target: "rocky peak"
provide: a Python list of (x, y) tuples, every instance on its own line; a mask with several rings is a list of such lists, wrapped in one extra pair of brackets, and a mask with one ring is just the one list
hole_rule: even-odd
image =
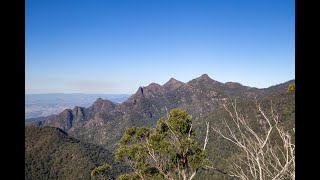
[(81, 107), (77, 106), (75, 106), (72, 111), (75, 115), (76, 114), (79, 112), (81, 112)]
[(80, 107), (79, 106), (75, 106), (72, 111), (75, 112), (77, 112)]
[(206, 74), (204, 74), (202, 75), (197, 79), (202, 80), (213, 80)]
[(89, 107), (89, 109), (98, 110), (96, 109), (101, 109), (102, 105), (103, 105), (104, 101), (102, 98), (98, 98), (93, 104), (93, 105)]
[(210, 78), (207, 74), (204, 74), (199, 77), (192, 80), (187, 83), (188, 84), (190, 85), (197, 84), (204, 82), (208, 83), (209, 82), (210, 84), (214, 84), (218, 82), (219, 81), (216, 81)]
[(113, 104), (111, 101), (107, 100), (103, 100), (102, 98), (98, 98), (93, 104), (93, 107), (97, 108), (101, 108), (101, 107), (105, 105), (103, 104)]
[(72, 110), (72, 113), (74, 116), (79, 115), (77, 114), (82, 112), (79, 106), (75, 106)]
[(171, 84), (179, 82), (181, 81), (179, 81), (172, 77), (173, 78), (169, 78), (171, 79), (165, 84)]
[(75, 106), (72, 111), (73, 116), (77, 119), (81, 120), (82, 122), (85, 118), (84, 117), (84, 110), (85, 108), (77, 106)]
[(154, 97), (155, 95), (162, 94), (163, 92), (163, 87), (160, 85), (156, 83), (152, 83), (147, 86), (145, 87), (140, 87), (136, 94), (135, 93), (134, 97), (136, 100), (140, 98), (145, 98)]
[(186, 83), (184, 83), (173, 78), (169, 78), (171, 79), (163, 85), (163, 87), (166, 91), (167, 90), (171, 91), (176, 89), (184, 85)]
[(100, 98), (98, 98), (94, 103), (93, 105), (92, 105), (94, 109), (101, 109), (105, 107), (107, 107), (112, 109), (117, 105), (111, 101), (106, 99), (107, 100), (104, 100)]
[(140, 86), (137, 91), (124, 102), (117, 107), (117, 109), (122, 109), (126, 106), (127, 102), (129, 104), (133, 103), (136, 104), (137, 100), (143, 97), (144, 97), (144, 88), (141, 86)]
[(99, 97), (94, 103), (95, 104), (99, 104), (103, 103), (104, 100), (103, 99)]
[(107, 114), (109, 113), (116, 108), (117, 105), (111, 101), (106, 99), (107, 100), (104, 100), (100, 98), (98, 98), (94, 103), (94, 104), (87, 109), (86, 108), (86, 112), (87, 118), (90, 118), (96, 115), (97, 113), (102, 114)]
[[(156, 83), (152, 83), (145, 87), (141, 87), (141, 85), (138, 90), (137, 90), (135, 94), (128, 98), (129, 99), (122, 104), (128, 103), (131, 103), (136, 104), (142, 98), (148, 98), (157, 96), (164, 93), (163, 89), (164, 88), (160, 85)], [(122, 108), (123, 105), (120, 105), (119, 108)]]
[(140, 86), (136, 94), (138, 94), (142, 96), (144, 95), (143, 92), (144, 94), (143, 90), (144, 91), (143, 87)]
[(156, 83), (152, 83), (148, 85), (145, 89), (145, 90), (150, 91), (157, 92), (161, 92), (162, 90), (162, 86)]
[(52, 118), (48, 119), (49, 120), (43, 122), (43, 125), (48, 126), (58, 127), (64, 130), (65, 131), (69, 130), (73, 125), (73, 117), (72, 110), (70, 109), (65, 109), (65, 110), (58, 114), (59, 115), (52, 116)]

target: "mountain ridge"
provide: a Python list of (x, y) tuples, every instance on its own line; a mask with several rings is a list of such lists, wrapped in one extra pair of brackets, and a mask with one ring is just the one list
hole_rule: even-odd
[[(228, 99), (238, 98), (242, 99), (267, 96), (267, 95), (285, 92), (288, 85), (292, 80), (267, 88), (260, 89), (241, 85), (240, 83), (224, 83), (211, 79), (206, 73), (199, 77), (191, 80), (185, 83), (172, 78), (162, 86), (156, 83), (150, 83), (147, 87), (140, 86), (136, 92), (121, 104), (117, 105), (105, 100), (98, 98), (93, 105), (88, 108), (79, 109), (85, 115), (78, 114), (73, 110), (68, 114), (64, 111), (56, 116), (46, 119), (39, 126), (51, 126), (58, 127), (67, 131), (70, 135), (88, 142), (104, 145), (109, 148), (114, 149), (123, 132), (127, 127), (144, 125), (150, 127), (155, 125), (156, 121), (167, 113), (167, 110), (174, 108), (180, 108), (189, 112), (195, 120), (213, 111)], [(107, 104), (105, 110), (103, 104)]]

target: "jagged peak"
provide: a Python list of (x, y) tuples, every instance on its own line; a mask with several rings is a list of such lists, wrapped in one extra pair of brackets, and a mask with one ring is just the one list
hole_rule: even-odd
[(86, 109), (84, 107), (76, 106), (75, 106), (72, 111), (75, 112), (81, 111), (80, 112), (84, 109)]
[(186, 83), (184, 83), (173, 78), (169, 78), (171, 79), (163, 85), (164, 88), (168, 90), (174, 90), (184, 85)]
[(103, 99), (99, 97), (93, 104), (92, 107), (96, 107), (103, 106), (101, 105), (105, 102), (104, 101)]
[(113, 103), (113, 102), (107, 99), (103, 99), (99, 97), (94, 103), (94, 104), (99, 103), (108, 102)]
[(206, 74), (202, 74), (198, 79), (208, 79), (213, 80), (207, 75), (209, 74), (204, 73)]
[(112, 105), (116, 106), (117, 105), (113, 102), (107, 99), (103, 99), (99, 97), (93, 104), (92, 106), (95, 107), (101, 107), (107, 105), (109, 106)]
[(143, 92), (144, 94), (144, 87), (140, 86), (135, 93), (128, 98), (125, 102), (131, 102), (135, 100), (133, 99), (136, 99), (138, 97), (143, 97), (144, 96)]
[(209, 74), (202, 74), (200, 77), (193, 79), (187, 82), (187, 85), (190, 86), (199, 85), (199, 83), (203, 83), (210, 84), (216, 86), (223, 86), (223, 83), (220, 82), (210, 78), (208, 75)]
[(136, 94), (138, 93), (139, 94), (143, 95), (143, 89), (145, 89), (141, 86), (140, 86), (137, 91)]
[(104, 101), (100, 96), (95, 102), (96, 104), (96, 102), (100, 102)]
[(202, 74), (200, 77), (190, 80), (187, 84), (194, 82), (201, 81), (209, 81), (207, 80), (211, 81), (215, 81), (216, 83), (216, 81), (212, 79), (207, 75), (209, 74)]
[(179, 81), (172, 77), (171, 77), (167, 83), (172, 82), (179, 82)]
[(74, 112), (78, 112), (78, 110), (80, 107), (79, 106), (75, 106), (72, 111)]
[(146, 87), (145, 88), (146, 95), (148, 96), (148, 93), (152, 91), (153, 92), (154, 92), (158, 93), (163, 91), (163, 90), (162, 86), (156, 83), (152, 83), (150, 84)]
[(178, 80), (176, 80), (176, 79), (172, 77), (173, 78), (169, 78), (171, 79), (162, 86), (166, 86), (172, 84), (186, 84)]

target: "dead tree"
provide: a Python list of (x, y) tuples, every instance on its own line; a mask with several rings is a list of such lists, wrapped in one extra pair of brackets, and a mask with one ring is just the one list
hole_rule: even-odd
[[(257, 129), (253, 129), (248, 120), (237, 110), (236, 101), (231, 103), (232, 109), (229, 109), (224, 103), (224, 108), (229, 114), (232, 120), (233, 128), (224, 119), (224, 124), (226, 128), (226, 131), (222, 131), (216, 127), (210, 127), (225, 139), (231, 142), (237, 146), (241, 152), (237, 157), (237, 162), (228, 162), (231, 164), (232, 168), (229, 175), (243, 180), (259, 179), (261, 180), (270, 179), (274, 180), (279, 179), (295, 179), (295, 145), (292, 141), (292, 137), (289, 133), (279, 126), (279, 116), (275, 114), (271, 104), (271, 112), (269, 116), (262, 110), (260, 104), (256, 103), (257, 110), (263, 123), (261, 125), (258, 133)], [(277, 137), (281, 142), (271, 141), (271, 135), (279, 136)]]

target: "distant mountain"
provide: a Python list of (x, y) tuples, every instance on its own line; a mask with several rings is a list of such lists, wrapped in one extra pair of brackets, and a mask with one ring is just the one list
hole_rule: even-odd
[(41, 116), (39, 117), (26, 119), (25, 122), (26, 125), (31, 124), (35, 124), (40, 123), (41, 124), (40, 120), (41, 121), (42, 121), (52, 117), (54, 115), (49, 115), (51, 116)]
[(57, 114), (61, 112), (65, 109), (71, 108), (75, 106), (89, 107), (97, 98), (107, 99), (117, 104), (121, 103), (126, 100), (127, 100), (130, 94), (89, 94), (73, 93), (69, 94), (57, 93), (50, 93), (46, 94), (25, 94), (25, 119), (35, 118), (43, 116), (48, 116), (53, 114)]
[(84, 124), (89, 120), (102, 123), (108, 119), (108, 115), (111, 111), (115, 109), (117, 105), (114, 103), (108, 100), (104, 100), (100, 98), (98, 98), (93, 104), (93, 105), (88, 108), (87, 108), (76, 106), (72, 109), (66, 109), (62, 112), (57, 115), (53, 115), (49, 117), (47, 117), (45, 121), (43, 121), (41, 125), (43, 126), (47, 126), (58, 127), (65, 131), (68, 131), (75, 126), (75, 125), (80, 126)]
[(119, 105), (107, 100), (99, 99), (89, 108), (77, 107), (79, 111), (68, 109), (57, 115), (51, 117), (37, 124), (41, 126), (51, 126), (58, 127), (67, 131), (72, 136), (91, 143), (100, 144), (112, 150), (117, 147), (118, 140), (119, 140), (126, 128), (133, 126), (147, 126), (152, 127), (160, 117), (164, 116), (171, 108), (180, 108), (186, 110), (192, 116), (195, 121), (206, 116), (208, 114), (215, 111), (227, 100), (236, 98), (240, 100), (253, 99), (254, 97), (261, 98), (275, 94), (286, 92), (289, 85), (294, 80), (268, 88), (260, 89), (241, 85), (241, 84), (232, 82), (224, 83), (211, 79), (207, 74), (203, 75), (186, 83), (181, 82), (173, 78), (163, 85), (152, 83), (145, 87), (139, 87), (136, 93)]
[(114, 155), (110, 152), (102, 147), (95, 145), (82, 142), (74, 138), (68, 136), (65, 132), (60, 129), (51, 127), (41, 127), (27, 126), (25, 129), (25, 179), (31, 180), (50, 179), (91, 179), (90, 174), (92, 170), (96, 167), (107, 163), (113, 166), (109, 176), (114, 177), (128, 170), (128, 167), (123, 164), (114, 162)]
[[(270, 113), (270, 108), (271, 104), (279, 115), (280, 121), (280, 125), (290, 132), (294, 126), (295, 120), (295, 92), (287, 93), (288, 86), (295, 81), (293, 80), (266, 88), (261, 89), (252, 87), (244, 86), (236, 82), (230, 82), (222, 83), (212, 79), (206, 74), (205, 74), (186, 83), (181, 82), (173, 78), (164, 84), (160, 85), (156, 83), (152, 83), (145, 87), (139, 87), (135, 94), (122, 103), (118, 104), (106, 99), (98, 98), (91, 106), (87, 107), (76, 106), (73, 108), (69, 108), (58, 114), (36, 119), (42, 121), (34, 121), (29, 124), (39, 126), (44, 130), (47, 126), (58, 127), (62, 129), (51, 128), (65, 135), (64, 130), (76, 141), (96, 144), (99, 148), (104, 147), (109, 150), (105, 150), (97, 151), (102, 153), (106, 153), (108, 157), (118, 146), (119, 140), (126, 128), (133, 126), (143, 126), (154, 127), (157, 120), (161, 117), (165, 116), (168, 111), (173, 108), (180, 108), (186, 110), (192, 115), (194, 127), (198, 142), (202, 144), (205, 134), (205, 123), (210, 121), (210, 125), (223, 128), (223, 120), (230, 122), (231, 120), (228, 114), (221, 105), (228, 101), (237, 99), (237, 104), (238, 110), (246, 116), (252, 124), (252, 127), (259, 132), (261, 128), (261, 122), (257, 120), (257, 114), (253, 100), (257, 99), (267, 114)], [(52, 174), (59, 173), (55, 169), (56, 162), (51, 162), (52, 156), (48, 159), (47, 154), (57, 154), (53, 152), (54, 147), (50, 146), (49, 148), (43, 148), (32, 151), (33, 156), (26, 156), (26, 177), (34, 177), (44, 176), (49, 178), (62, 177), (62, 179), (69, 179), (65, 172), (69, 172), (68, 167), (75, 163), (72, 159), (66, 159), (62, 166), (65, 171), (55, 176)], [(229, 167), (226, 160), (232, 161), (234, 157), (239, 155), (237, 149), (234, 145), (220, 137), (215, 132), (210, 131), (206, 154), (214, 167), (227, 172)], [(194, 179), (230, 179), (230, 177), (222, 172), (218, 172), (213, 170), (200, 171)], [(82, 153), (76, 158), (81, 160), (88, 168), (81, 166), (74, 172), (82, 171), (87, 175), (92, 169), (94, 163), (86, 158), (89, 155)], [(68, 144), (64, 144), (65, 140), (59, 141), (53, 145), (67, 150), (60, 153), (59, 157), (68, 157), (75, 152), (62, 147), (70, 147), (75, 143)], [(50, 137), (51, 135), (37, 133), (31, 137), (37, 141), (32, 145), (38, 148), (47, 146), (40, 143), (53, 142), (50, 140), (36, 140), (43, 136)], [(123, 164), (112, 164), (114, 161), (107, 161), (117, 169), (112, 175), (129, 169)], [(97, 152), (94, 148), (90, 150), (80, 150), (79, 152)], [(34, 131), (38, 133), (37, 129), (32, 129), (29, 133)], [(41, 163), (44, 161), (49, 163)], [(84, 179), (88, 179), (83, 175)]]

